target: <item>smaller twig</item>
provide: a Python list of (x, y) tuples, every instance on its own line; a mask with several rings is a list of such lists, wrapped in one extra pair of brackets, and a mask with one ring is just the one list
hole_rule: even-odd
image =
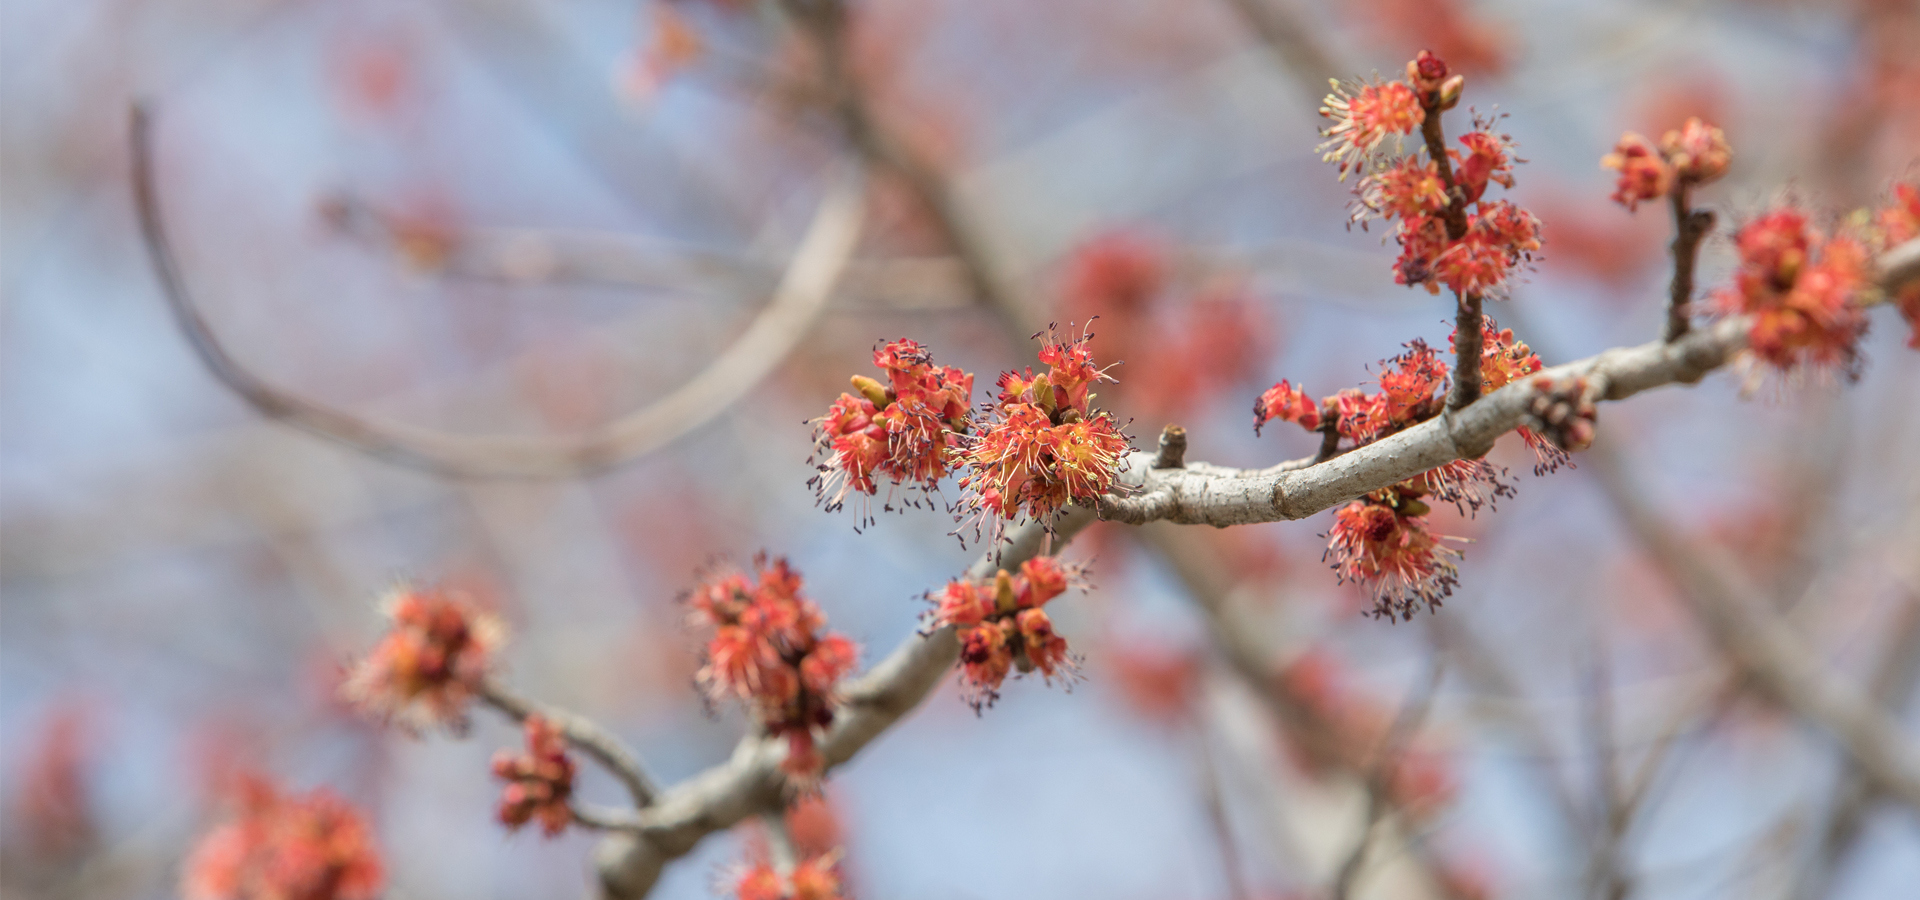
[(1214, 832), (1228, 889), (1228, 896), (1233, 900), (1249, 900), (1250, 895), (1242, 873), (1241, 859), (1226, 809), (1219, 780), (1220, 774), (1213, 760), (1213, 750), (1205, 726), (1201, 725), (1194, 729), (1194, 751), (1199, 767), (1198, 776), (1210, 826)]
[(799, 862), (799, 854), (787, 824), (784, 809), (763, 811), (760, 817), (767, 834), (770, 861), (774, 867), (775, 871), (784, 877), (790, 875)]
[(1436, 655), (1425, 680), (1410, 691), (1380, 744), (1367, 776), (1368, 805), (1366, 819), (1358, 839), (1338, 870), (1330, 891), (1330, 900), (1347, 900), (1370, 849), (1374, 832), (1390, 803), (1391, 779), (1405, 749), (1419, 729), (1430, 710), (1443, 674), (1443, 661)]
[(1314, 465), (1331, 459), (1338, 454), (1338, 445), (1341, 438), (1338, 428), (1338, 418), (1330, 417), (1320, 426), (1321, 444), (1307, 465)]
[(582, 801), (576, 801), (569, 806), (574, 822), (579, 825), (594, 830), (624, 832), (639, 835), (643, 830), (643, 824), (636, 812), (593, 804)]
[(636, 754), (615, 736), (587, 717), (541, 704), (519, 695), (495, 678), (489, 677), (482, 681), (478, 692), (481, 699), (517, 722), (523, 722), (528, 716), (536, 714), (559, 727), (569, 743), (593, 758), (612, 773), (626, 787), (636, 806), (644, 808), (652, 804), (659, 793), (656, 783), (646, 774)]
[(1670, 288), (1670, 299), (1663, 339), (1670, 343), (1686, 335), (1690, 329), (1691, 300), (1694, 288), (1694, 271), (1700, 243), (1712, 230), (1715, 220), (1714, 212), (1689, 208), (1690, 186), (1683, 182), (1675, 186), (1669, 197), (1677, 231), (1671, 245), (1674, 267)]
[(1158, 450), (1152, 464), (1154, 469), (1173, 469), (1184, 468), (1184, 457), (1188, 444), (1187, 432), (1181, 426), (1170, 424), (1165, 426), (1160, 436)]
[(1482, 297), (1477, 293), (1463, 293), (1456, 291), (1456, 327), (1453, 340), (1456, 350), (1456, 359), (1448, 402), (1449, 409), (1461, 409), (1478, 399), (1482, 393), (1481, 363), (1484, 341), (1482, 330)]

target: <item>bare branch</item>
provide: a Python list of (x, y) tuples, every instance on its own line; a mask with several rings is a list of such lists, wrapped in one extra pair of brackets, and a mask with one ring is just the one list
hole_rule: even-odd
[(138, 104), (132, 110), (133, 185), (144, 239), (166, 298), (183, 332), (214, 376), (263, 415), (393, 462), (452, 476), (546, 478), (588, 474), (624, 463), (665, 445), (708, 422), (748, 392), (797, 346), (827, 303), (835, 283), (858, 242), (864, 211), (859, 177), (841, 178), (823, 200), (771, 302), (739, 338), (689, 381), (659, 401), (580, 436), (457, 435), (392, 421), (366, 418), (274, 387), (241, 364), (221, 343), (189, 292), (165, 228), (153, 170), (150, 114)]
[[(690, 851), (702, 838), (760, 812), (782, 808), (784, 782), (778, 770), (786, 744), (753, 734), (742, 740), (730, 760), (672, 787), (641, 813), (641, 835), (610, 835), (597, 852), (602, 897), (630, 900), (646, 896), (667, 862)], [(829, 769), (844, 764), (924, 699), (958, 660), (958, 640), (950, 626), (910, 636), (877, 664), (842, 688), (843, 707), (819, 748)], [(978, 580), (1042, 554), (1049, 535), (1041, 524), (1030, 522), (1011, 530), (998, 547), (983, 553), (968, 571), (968, 577)], [(1053, 525), (1050, 551), (1055, 553), (1095, 518), (1090, 511), (1075, 507), (1065, 511)]]
[(523, 722), (528, 716), (536, 714), (559, 727), (569, 743), (593, 758), (620, 780), (638, 807), (645, 807), (655, 802), (660, 793), (654, 781), (648, 776), (635, 753), (615, 736), (587, 717), (541, 704), (519, 695), (495, 678), (489, 677), (482, 681), (479, 692), (480, 698), (516, 722)]
[(1738, 571), (1703, 548), (1689, 545), (1634, 489), (1619, 460), (1603, 444), (1587, 453), (1606, 495), (1655, 563), (1680, 587), (1681, 596), (1728, 658), (1773, 699), (1835, 738), (1869, 780), (1885, 793), (1920, 812), (1920, 750), (1895, 724), (1855, 688), (1828, 672), (1788, 625)]
[(1709, 210), (1690, 208), (1690, 186), (1683, 181), (1670, 193), (1671, 207), (1675, 222), (1676, 232), (1670, 248), (1674, 264), (1666, 323), (1662, 338), (1670, 342), (1685, 336), (1690, 329), (1691, 300), (1694, 289), (1694, 271), (1700, 243), (1712, 230), (1716, 216)]
[(1354, 846), (1337, 871), (1330, 893), (1333, 900), (1347, 900), (1372, 845), (1372, 838), (1377, 825), (1390, 806), (1390, 781), (1403, 753), (1429, 712), (1443, 673), (1442, 664), (1436, 658), (1424, 680), (1409, 691), (1399, 711), (1367, 766), (1367, 783), (1368, 809), (1360, 834)]

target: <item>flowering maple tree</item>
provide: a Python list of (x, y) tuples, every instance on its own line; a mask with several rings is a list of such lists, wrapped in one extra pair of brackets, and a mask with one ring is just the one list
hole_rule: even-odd
[[(947, 508), (982, 552), (975, 567), (925, 595), (934, 607), (903, 647), (862, 675), (859, 646), (835, 630), (786, 557), (757, 556), (749, 568), (711, 567), (685, 597), (684, 619), (703, 644), (693, 684), (708, 705), (743, 708), (751, 730), (729, 763), (661, 789), (632, 750), (590, 720), (519, 697), (504, 684), (502, 617), (447, 586), (398, 587), (384, 603), (389, 629), (342, 677), (339, 694), (361, 713), (410, 733), (468, 731), (471, 707), (488, 706), (519, 722), (524, 748), (495, 754), (499, 822), (512, 831), (534, 822), (548, 838), (577, 827), (609, 834), (599, 873), (608, 897), (644, 896), (666, 861), (686, 853), (705, 835), (757, 814), (768, 821), (770, 846), (724, 876), (722, 888), (742, 900), (835, 900), (847, 895), (840, 848), (800, 848), (785, 829), (791, 804), (821, 799), (829, 774), (954, 672), (964, 702), (983, 715), (1016, 673), (1066, 683), (1082, 677), (1081, 660), (1047, 606), (1087, 581), (1084, 565), (1060, 561), (1058, 550), (1089, 522), (1243, 525), (1330, 513), (1321, 560), (1370, 599), (1369, 614), (1388, 622), (1433, 613), (1462, 583), (1460, 538), (1436, 532), (1435, 505), (1477, 518), (1517, 489), (1492, 454), (1496, 439), (1515, 432), (1543, 477), (1570, 466), (1598, 433), (1597, 405), (1741, 360), (1787, 374), (1839, 372), (1857, 379), (1870, 307), (1890, 303), (1915, 330), (1909, 344), (1920, 349), (1920, 278), (1896, 283), (1881, 264), (1920, 237), (1920, 188), (1900, 183), (1885, 208), (1834, 221), (1799, 202), (1750, 215), (1731, 235), (1738, 261), (1728, 283), (1695, 297), (1693, 262), (1717, 218), (1692, 200), (1733, 166), (1733, 147), (1723, 130), (1695, 116), (1656, 141), (1628, 132), (1600, 162), (1618, 175), (1611, 198), (1631, 212), (1667, 200), (1677, 228), (1667, 327), (1659, 343), (1554, 366), (1483, 308), (1508, 296), (1543, 250), (1542, 221), (1509, 198), (1521, 160), (1499, 117), (1478, 115), (1450, 142), (1443, 123), (1467, 95), (1467, 78), (1438, 53), (1421, 50), (1398, 78), (1337, 82), (1321, 104), (1321, 157), (1353, 184), (1348, 224), (1389, 223), (1396, 252), (1380, 278), (1452, 299), (1453, 325), (1444, 350), (1416, 335), (1376, 366), (1372, 384), (1317, 396), (1288, 378), (1253, 396), (1254, 434), (1281, 420), (1319, 438), (1313, 456), (1245, 470), (1185, 460), (1187, 431), (1169, 425), (1156, 451), (1137, 450), (1120, 416), (1098, 401), (1121, 354), (1175, 346), (1142, 393), (1157, 412), (1232, 386), (1261, 356), (1253, 316), (1228, 293), (1188, 333), (1170, 339), (1139, 323), (1173, 276), (1151, 242), (1116, 232), (1084, 244), (1070, 266), (1062, 305), (1080, 324), (1038, 332), (1037, 365), (1002, 371), (990, 400), (974, 405), (974, 373), (936, 362), (930, 346), (906, 337), (874, 345), (871, 366), (810, 421), (814, 501), (831, 513), (856, 503), (859, 529), (875, 523), (867, 503), (911, 493), (910, 506), (935, 506), (949, 478), (958, 494)], [(364, 817), (329, 791), (296, 796), (252, 779), (237, 794), (238, 816), (203, 836), (181, 882), (191, 900), (366, 900), (383, 888), (383, 866)], [(1236, 659), (1275, 708), (1310, 766), (1359, 772), (1370, 791), (1368, 828), (1387, 806), (1424, 822), (1459, 789), (1453, 771), (1399, 745), (1406, 722), (1338, 685), (1335, 664), (1311, 649), (1281, 665)], [(897, 144), (877, 138), (846, 65), (847, 8), (794, 2), (784, 7), (820, 57), (805, 64), (854, 143), (911, 186), (922, 172)], [(706, 52), (689, 19), (668, 11), (633, 91), (651, 91)], [(577, 757), (605, 766), (632, 795), (632, 808), (600, 809), (576, 796)], [(1501, 65), (1496, 41), (1461, 24), (1451, 3), (1440, 14), (1477, 72)], [(1184, 656), (1163, 669), (1180, 684), (1155, 702), (1191, 714), (1195, 664)], [(1122, 319), (1116, 356), (1096, 355), (1092, 321), (1103, 314)], [(1873, 776), (1896, 796), (1914, 789), (1890, 763)], [(1442, 865), (1433, 880), (1457, 897), (1466, 879)], [(975, 254), (955, 222), (941, 225), (963, 259)], [(440, 235), (427, 266), (447, 266), (453, 238)], [(919, 187), (937, 219), (946, 194)], [(1856, 716), (1831, 729), (1854, 741)], [(991, 279), (975, 274), (979, 294), (995, 293)], [(1864, 767), (1880, 757), (1852, 748)]]

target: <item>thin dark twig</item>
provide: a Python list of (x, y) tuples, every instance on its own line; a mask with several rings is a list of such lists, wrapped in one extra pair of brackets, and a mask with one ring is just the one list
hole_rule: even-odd
[(495, 678), (489, 677), (481, 682), (479, 694), (481, 699), (518, 723), (535, 714), (559, 727), (569, 743), (596, 760), (620, 781), (630, 794), (636, 806), (642, 808), (652, 805), (660, 790), (645, 771), (637, 755), (621, 741), (597, 723), (584, 716), (537, 703), (516, 693)]
[(1683, 181), (1675, 186), (1670, 196), (1676, 231), (1671, 247), (1674, 265), (1667, 317), (1662, 339), (1671, 342), (1685, 336), (1690, 329), (1691, 300), (1694, 289), (1694, 273), (1700, 244), (1713, 228), (1715, 216), (1711, 210), (1690, 209), (1690, 186)]
[(1391, 780), (1404, 752), (1428, 714), (1442, 678), (1444, 665), (1440, 657), (1436, 656), (1425, 679), (1410, 690), (1377, 750), (1367, 778), (1368, 809), (1366, 819), (1355, 845), (1339, 868), (1330, 890), (1330, 900), (1346, 900), (1363, 865), (1378, 824), (1390, 805)]
[(668, 444), (713, 419), (747, 393), (793, 351), (827, 305), (833, 287), (857, 243), (865, 208), (858, 175), (848, 175), (829, 191), (767, 306), (738, 338), (692, 378), (661, 399), (581, 435), (561, 437), (496, 434), (455, 435), (402, 422), (364, 418), (270, 385), (242, 364), (226, 349), (192, 297), (166, 230), (154, 172), (150, 111), (136, 103), (131, 111), (132, 182), (142, 235), (168, 305), (184, 335), (215, 378), (263, 415), (387, 461), (449, 477), (504, 478), (559, 478), (590, 474), (623, 464)]

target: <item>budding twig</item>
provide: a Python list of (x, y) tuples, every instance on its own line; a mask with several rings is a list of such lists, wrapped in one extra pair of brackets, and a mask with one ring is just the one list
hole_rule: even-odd
[(1689, 208), (1690, 186), (1683, 180), (1675, 186), (1670, 195), (1671, 206), (1677, 231), (1671, 245), (1674, 267), (1670, 288), (1670, 299), (1663, 339), (1671, 343), (1686, 335), (1690, 328), (1690, 312), (1694, 283), (1694, 271), (1700, 242), (1712, 231), (1716, 216), (1709, 210)]
[(1159, 439), (1158, 451), (1153, 462), (1153, 469), (1178, 469), (1184, 467), (1184, 457), (1188, 444), (1187, 431), (1180, 426), (1171, 424), (1164, 427)]
[[(481, 682), (478, 696), (485, 702), (517, 722), (536, 714), (559, 727), (569, 743), (593, 758), (618, 779), (628, 791), (637, 807), (644, 808), (654, 803), (659, 791), (654, 781), (647, 775), (636, 754), (615, 736), (587, 717), (537, 703), (518, 694), (490, 675)], [(617, 827), (610, 824), (595, 827)]]

